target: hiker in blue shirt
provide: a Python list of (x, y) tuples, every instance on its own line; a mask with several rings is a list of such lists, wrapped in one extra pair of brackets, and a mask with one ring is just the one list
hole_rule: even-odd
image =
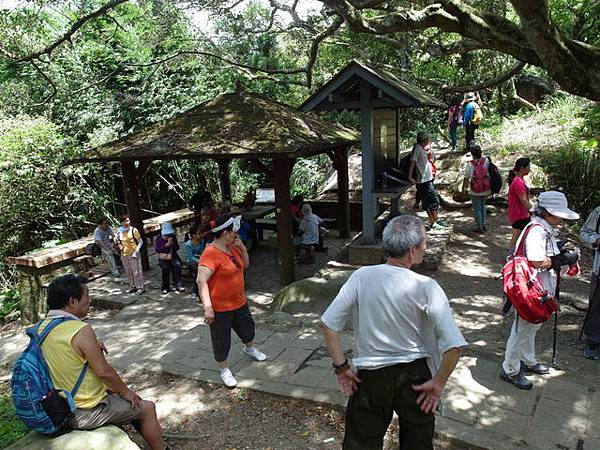
[(465, 95), (464, 104), (463, 121), (463, 125), (465, 128), (465, 138), (467, 147), (473, 142), (475, 141), (475, 131), (479, 125), (478, 121), (481, 119), (475, 119), (476, 111), (480, 109), (480, 106), (477, 102), (477, 98), (476, 93), (470, 92)]

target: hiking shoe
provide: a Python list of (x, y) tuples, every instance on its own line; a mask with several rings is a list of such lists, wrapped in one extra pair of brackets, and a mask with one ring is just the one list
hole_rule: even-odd
[(180, 292), (180, 293), (185, 291), (185, 287), (179, 286), (181, 287), (176, 288), (177, 291)]
[(162, 294), (167, 294), (169, 291), (170, 290), (164, 289), (161, 290)]
[(137, 289), (136, 292), (137, 295), (141, 295), (145, 293), (146, 292), (145, 289)]
[(130, 288), (127, 292), (128, 293), (133, 293), (137, 291), (137, 288), (135, 287)]
[(253, 345), (252, 347), (248, 347), (244, 346), (242, 350), (242, 353), (253, 358), (257, 361), (262, 361), (266, 360), (266, 355), (257, 349)]
[(489, 226), (486, 224), (485, 223), (482, 227), (484, 231), (488, 231), (489, 230)]
[(229, 368), (224, 368), (226, 369), (221, 369), (220, 373), (220, 377), (225, 386), (229, 388), (233, 388), (237, 385), (237, 381)]
[(500, 379), (509, 383), (520, 389), (529, 390), (533, 388), (533, 383), (524, 376), (522, 372), (520, 372), (513, 376), (509, 376), (502, 368), (500, 374)]
[(479, 227), (475, 227), (471, 229), (474, 232), (479, 234), (483, 234), (484, 233), (484, 229), (483, 229)]
[(526, 365), (522, 363), (522, 369), (523, 369), (527, 372), (528, 372), (541, 375), (549, 374), (550, 372), (550, 367), (541, 363), (537, 363), (532, 366), (526, 366)]
[(439, 223), (439, 221), (437, 222), (433, 222), (435, 223), (431, 224), (429, 229), (432, 230), (446, 230), (448, 227)]
[(600, 360), (600, 348), (599, 350), (600, 345), (588, 344), (584, 347), (583, 353), (584, 357), (588, 359), (595, 360)]

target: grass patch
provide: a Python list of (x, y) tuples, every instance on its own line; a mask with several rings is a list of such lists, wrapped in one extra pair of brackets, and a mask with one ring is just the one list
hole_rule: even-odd
[(28, 433), (28, 429), (16, 415), (10, 394), (0, 394), (0, 449), (3, 449), (16, 441)]

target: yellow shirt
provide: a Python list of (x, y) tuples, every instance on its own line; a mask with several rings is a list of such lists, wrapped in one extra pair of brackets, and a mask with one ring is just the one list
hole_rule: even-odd
[(123, 246), (122, 255), (125, 256), (130, 256), (137, 250), (137, 246), (141, 236), (137, 228), (129, 227), (129, 229), (124, 232), (119, 229), (119, 238)]
[[(87, 324), (82, 321), (76, 320), (68, 320), (56, 326), (42, 343), (42, 351), (49, 368), (51, 377), (55, 388), (69, 391), (73, 389), (82, 369), (85, 360), (73, 348), (71, 342), (73, 337)], [(85, 377), (74, 399), (77, 407), (83, 409), (89, 409), (95, 407), (107, 394), (106, 387), (89, 366)], [(46, 319), (39, 328), (40, 334), (51, 319)]]

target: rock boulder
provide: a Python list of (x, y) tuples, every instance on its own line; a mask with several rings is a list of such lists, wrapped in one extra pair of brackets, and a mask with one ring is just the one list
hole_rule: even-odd
[(283, 311), (290, 314), (301, 313), (322, 313), (337, 294), (339, 290), (355, 269), (355, 267), (334, 262), (330, 262), (312, 277), (297, 281), (287, 286), (277, 293), (271, 305), (271, 311)]
[(134, 450), (141, 450), (129, 437), (126, 432), (114, 425), (109, 425), (97, 429), (88, 431), (80, 430), (75, 430), (56, 437), (49, 437), (36, 432), (31, 432), (27, 435), (7, 448), (6, 450), (26, 449), (31, 450)]

